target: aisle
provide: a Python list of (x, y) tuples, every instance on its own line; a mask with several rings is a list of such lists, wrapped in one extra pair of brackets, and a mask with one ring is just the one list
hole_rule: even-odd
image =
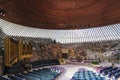
[(94, 69), (89, 67), (78, 65), (73, 65), (75, 64), (71, 65), (73, 64), (69, 64), (65, 65), (60, 65), (66, 69), (66, 72), (64, 73), (57, 79), (55, 80), (70, 80), (76, 71), (78, 71), (79, 68), (85, 68), (91, 70), (92, 70)]

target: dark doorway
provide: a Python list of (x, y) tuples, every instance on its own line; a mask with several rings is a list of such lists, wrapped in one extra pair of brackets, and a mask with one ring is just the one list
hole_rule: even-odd
[(62, 53), (62, 58), (67, 59), (68, 59), (68, 53)]

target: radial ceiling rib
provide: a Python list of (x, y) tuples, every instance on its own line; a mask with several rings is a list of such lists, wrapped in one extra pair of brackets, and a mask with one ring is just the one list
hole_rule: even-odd
[(0, 27), (3, 32), (7, 35), (11, 36), (15, 36), (20, 37), (18, 36), (25, 37), (41, 38), (48, 38), (54, 40), (54, 38), (57, 42), (64, 43), (72, 43), (87, 42), (101, 41), (112, 40), (119, 40), (120, 38), (120, 24), (116, 24), (105, 26), (95, 28), (85, 29), (69, 30), (54, 30), (46, 29), (32, 28), (25, 26), (15, 24), (4, 20), (0, 19)]

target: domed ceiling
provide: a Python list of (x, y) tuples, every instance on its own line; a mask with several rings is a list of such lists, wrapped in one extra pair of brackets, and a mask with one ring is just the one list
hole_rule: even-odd
[(31, 27), (46, 29), (82, 29), (87, 28), (98, 27), (112, 24), (119, 23), (120, 21), (120, 0), (0, 0), (0, 18), (1, 18), (8, 21), (19, 24)]

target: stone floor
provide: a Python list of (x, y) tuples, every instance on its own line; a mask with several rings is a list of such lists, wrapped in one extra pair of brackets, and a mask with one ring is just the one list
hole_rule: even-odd
[[(94, 68), (95, 66), (96, 68), (96, 66), (88, 64), (84, 64), (74, 63), (76, 64), (71, 64), (59, 65), (65, 68), (66, 69), (65, 73), (61, 74), (61, 76), (60, 76), (55, 80), (71, 80), (72, 77), (76, 71), (78, 71), (79, 68), (85, 68), (89, 70), (95, 71)], [(111, 63), (99, 63), (101, 64), (97, 65), (98, 66), (111, 66)], [(115, 64), (115, 66), (120, 66), (119, 64)]]
[(61, 73), (61, 77), (60, 75), (56, 80), (70, 80), (76, 71), (78, 71), (79, 68), (86, 68), (90, 70), (94, 70), (93, 69), (92, 67), (88, 67), (76, 64), (77, 65), (73, 64), (68, 64), (64, 65), (60, 65), (66, 69), (66, 72), (62, 74)]

